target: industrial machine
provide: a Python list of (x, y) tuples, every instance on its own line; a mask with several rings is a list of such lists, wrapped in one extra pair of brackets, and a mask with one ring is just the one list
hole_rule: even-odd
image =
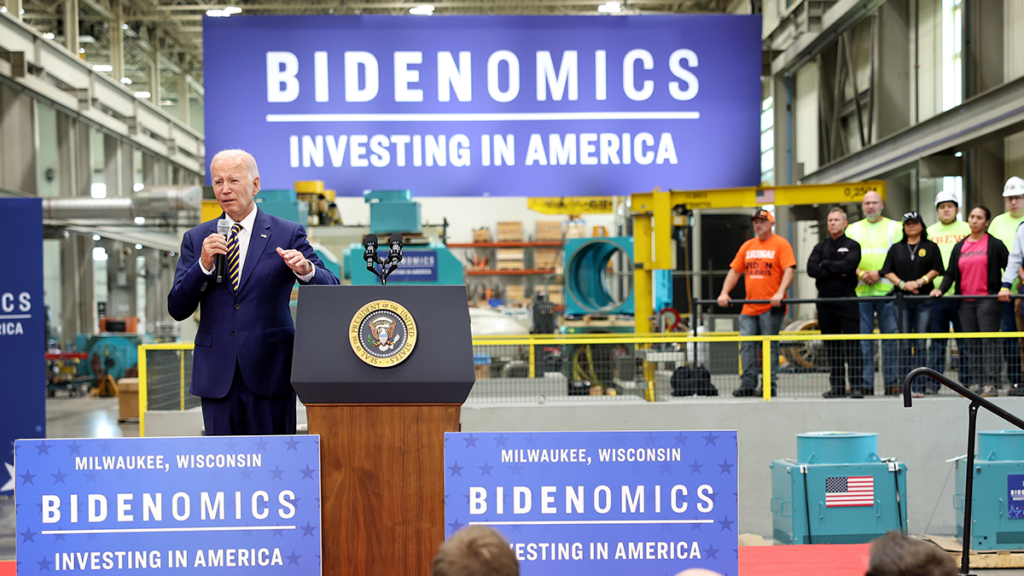
[[(976, 550), (1015, 550), (1024, 549), (1024, 431), (1017, 430), (978, 431), (976, 459), (974, 464), (971, 539), (970, 548)], [(966, 475), (966, 455), (956, 459), (954, 506), (957, 525), (956, 536), (962, 539)]]
[[(412, 200), (412, 192), (408, 190), (382, 190), (364, 192), (364, 199), (370, 206), (370, 232), (380, 238), (379, 256), (386, 257), (388, 252), (387, 239), (389, 235), (396, 232), (402, 234), (404, 243), (403, 258), (399, 268), (388, 278), (388, 282), (418, 285), (460, 285), (464, 283), (463, 265), (444, 244), (422, 235), (421, 211), (419, 203)], [(363, 244), (353, 244), (344, 253), (344, 277), (351, 280), (353, 285), (371, 285), (380, 283), (378, 277), (367, 269), (362, 258), (364, 250)]]
[(138, 346), (142, 344), (142, 338), (135, 334), (77, 334), (75, 341), (76, 350), (87, 355), (86, 360), (78, 364), (78, 376), (90, 376), (97, 385), (100, 380), (109, 375), (114, 381), (127, 377), (137, 377), (138, 363)]
[(772, 461), (772, 491), (773, 537), (783, 544), (842, 544), (865, 543), (882, 536), (889, 530), (906, 531), (906, 465), (892, 458), (882, 459), (877, 455), (878, 443), (877, 434), (856, 432), (812, 432), (797, 435), (797, 458)]

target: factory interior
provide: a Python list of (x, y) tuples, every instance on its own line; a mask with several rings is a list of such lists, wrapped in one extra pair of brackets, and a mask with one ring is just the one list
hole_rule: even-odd
[[(322, 264), (346, 286), (376, 286), (381, 280), (364, 265), (365, 237), (401, 236), (405, 258), (388, 285), (465, 286), (472, 336), (475, 384), (461, 410), (461, 431), (477, 433), (636, 430), (736, 430), (738, 435), (737, 526), (741, 546), (867, 543), (890, 530), (930, 537), (960, 562), (968, 403), (951, 387), (914, 399), (912, 408), (878, 384), (869, 398), (828, 400), (829, 364), (815, 305), (819, 290), (806, 262), (815, 246), (829, 237), (829, 211), (839, 205), (853, 223), (865, 218), (864, 195), (876, 191), (885, 203), (881, 214), (897, 222), (911, 211), (927, 226), (940, 221), (936, 198), (955, 198), (958, 220), (966, 222), (973, 206), (985, 205), (995, 215), (1010, 211), (1003, 184), (1024, 174), (1024, 2), (1018, 0), (519, 0), (315, 2), (150, 0), (0, 0), (0, 199), (42, 199), (42, 289), (45, 312), (45, 381), (17, 383), (45, 398), (45, 438), (104, 438), (202, 436), (201, 399), (188, 392), (200, 316), (174, 320), (167, 307), (186, 231), (223, 215), (209, 177), (217, 120), (206, 109), (214, 81), (203, 53), (216, 25), (255, 15), (385, 16), (398, 20), (441, 16), (643, 18), (670, 15), (739, 15), (760, 18), (760, 106), (743, 117), (759, 148), (735, 153), (757, 161), (758, 178), (734, 186), (691, 186), (708, 167), (681, 154), (673, 169), (680, 181), (651, 181), (644, 170), (664, 170), (656, 133), (647, 147), (659, 166), (622, 163), (627, 188), (608, 190), (592, 179), (571, 189), (528, 181), (514, 193), (443, 193), (444, 180), (428, 190), (389, 176), (359, 187), (345, 173), (291, 168), (285, 181), (260, 163), (268, 186), (254, 197), (258, 211), (301, 225)], [(760, 387), (746, 399), (731, 392), (743, 383), (741, 304), (715, 304), (740, 246), (755, 235), (750, 214), (758, 208), (770, 212), (774, 233), (790, 243), (797, 262), (776, 347), (759, 347), (758, 369), (773, 370), (771, 392)], [(1024, 465), (1024, 439), (1008, 420), (980, 411), (971, 564), (991, 575), (1024, 574), (1024, 521), (1003, 515), (1006, 480)], [(797, 484), (797, 471), (894, 470), (896, 481), (874, 482), (879, 513), (862, 522), (833, 521), (827, 507), (810, 529), (819, 489)], [(17, 532), (13, 447), (0, 482), (0, 562), (16, 559)], [(1013, 362), (1008, 358), (993, 405), (1024, 418), (1024, 399), (1012, 395)], [(305, 137), (293, 145), (291, 166), (325, 166), (322, 142)], [(942, 353), (947, 377), (961, 380), (962, 344), (950, 338)], [(677, 375), (698, 367), (708, 375), (706, 390), (681, 391)], [(858, 443), (836, 447), (822, 431), (848, 431)], [(0, 348), (22, 328), (0, 316)], [(862, 340), (879, 364), (884, 340)], [(298, 434), (307, 433), (307, 407), (298, 402)], [(290, 297), (293, 317), (304, 289), (297, 282)], [(713, 169), (729, 173), (734, 158), (721, 157)], [(347, 319), (340, 319), (339, 349), (346, 348)], [(746, 298), (742, 280), (730, 298)]]

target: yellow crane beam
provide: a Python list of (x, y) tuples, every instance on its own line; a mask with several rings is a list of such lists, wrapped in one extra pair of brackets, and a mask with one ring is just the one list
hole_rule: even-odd
[(694, 191), (659, 190), (631, 195), (631, 213), (634, 220), (634, 292), (636, 333), (652, 333), (653, 304), (652, 287), (652, 270), (674, 270), (672, 234), (673, 207), (685, 206), (687, 210), (738, 208), (753, 208), (767, 204), (785, 206), (860, 202), (867, 192), (874, 191), (886, 199), (886, 185), (884, 181), (864, 181), (866, 182), (740, 188)]

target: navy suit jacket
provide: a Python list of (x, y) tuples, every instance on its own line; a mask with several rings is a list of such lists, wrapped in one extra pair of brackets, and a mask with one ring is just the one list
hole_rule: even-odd
[(199, 260), (204, 239), (216, 231), (217, 219), (203, 223), (185, 233), (173, 285), (168, 297), (168, 311), (173, 318), (182, 322), (200, 308), (200, 322), (195, 341), (191, 394), (206, 398), (222, 398), (228, 394), (237, 362), (245, 383), (254, 393), (269, 397), (291, 393), (290, 375), (293, 351), (294, 327), (289, 306), (291, 291), (298, 279), (276, 251), (276, 247), (299, 250), (317, 269), (309, 284), (338, 285), (339, 279), (325, 268), (308, 242), (303, 227), (258, 210), (242, 270), (238, 292), (234, 292), (228, 279), (218, 286), (213, 276), (207, 276), (200, 267)]

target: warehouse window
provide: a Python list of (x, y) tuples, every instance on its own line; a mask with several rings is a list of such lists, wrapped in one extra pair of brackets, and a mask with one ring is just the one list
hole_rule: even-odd
[(945, 111), (961, 104), (963, 97), (963, 84), (962, 80), (963, 72), (962, 53), (963, 41), (963, 19), (962, 0), (943, 0), (943, 7), (942, 60), (943, 64), (942, 77), (942, 106)]
[(773, 100), (772, 96), (767, 95), (762, 102), (762, 107), (760, 127), (761, 133), (760, 143), (761, 161), (761, 181), (770, 185), (774, 185), (774, 119)]

